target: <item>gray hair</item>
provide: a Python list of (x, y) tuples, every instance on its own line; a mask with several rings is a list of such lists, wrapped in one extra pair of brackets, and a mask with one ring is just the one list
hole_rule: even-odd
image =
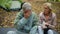
[(22, 9), (27, 10), (31, 10), (31, 8), (32, 8), (30, 3), (26, 2), (25, 2), (22, 7)]
[(52, 4), (50, 3), (45, 3), (42, 5), (47, 6), (50, 8), (48, 9), (52, 9)]

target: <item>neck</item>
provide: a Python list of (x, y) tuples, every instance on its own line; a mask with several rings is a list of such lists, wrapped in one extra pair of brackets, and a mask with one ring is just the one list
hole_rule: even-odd
[(44, 13), (45, 16), (50, 16), (51, 12), (50, 12), (46, 14)]

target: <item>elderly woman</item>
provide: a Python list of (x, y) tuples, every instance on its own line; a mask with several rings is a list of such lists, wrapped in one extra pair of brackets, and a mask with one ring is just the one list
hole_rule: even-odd
[(39, 14), (39, 18), (41, 18), (39, 20), (40, 26), (38, 26), (39, 34), (53, 34), (53, 30), (52, 30), (56, 25), (56, 14), (52, 12), (52, 4), (50, 3), (44, 3), (43, 5), (44, 11)]
[(38, 20), (37, 16), (32, 10), (31, 4), (27, 2), (25, 2), (22, 7), (21, 11), (18, 13), (16, 18), (14, 22), (15, 28), (18, 30), (16, 31), (10, 31), (6, 33), (9, 34), (29, 34), (30, 30), (33, 30), (31, 29), (35, 26), (36, 27), (35, 25), (37, 25)]

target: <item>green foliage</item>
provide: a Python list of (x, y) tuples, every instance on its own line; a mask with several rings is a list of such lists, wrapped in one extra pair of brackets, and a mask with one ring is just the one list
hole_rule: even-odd
[(11, 5), (12, 0), (0, 0), (0, 5), (6, 8), (9, 8)]
[(51, 1), (56, 2), (60, 2), (60, 0), (46, 0), (49, 2), (53, 2)]
[[(0, 6), (1, 6), (5, 8), (10, 8), (12, 1), (13, 0), (0, 0)], [(22, 0), (17, 0), (21, 3), (22, 3)]]
[(5, 4), (6, 7), (9, 8), (10, 8), (12, 0), (7, 0)]
[(22, 3), (22, 0), (17, 0), (21, 3)]

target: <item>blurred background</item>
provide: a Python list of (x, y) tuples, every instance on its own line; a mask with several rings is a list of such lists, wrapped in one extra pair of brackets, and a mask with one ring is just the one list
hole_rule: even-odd
[(12, 27), (12, 29), (14, 25), (12, 24), (14, 24), (14, 20), (16, 16), (16, 15), (21, 9), (21, 3), (24, 2), (30, 2), (32, 5), (32, 11), (33, 9), (35, 13), (36, 12), (38, 14), (44, 9), (42, 7), (43, 3), (47, 2), (51, 2), (53, 5), (52, 9), (53, 7), (53, 12), (55, 12), (57, 16), (57, 25), (55, 29), (57, 31), (60, 33), (60, 0), (0, 0), (0, 28), (5, 27), (7, 28)]

